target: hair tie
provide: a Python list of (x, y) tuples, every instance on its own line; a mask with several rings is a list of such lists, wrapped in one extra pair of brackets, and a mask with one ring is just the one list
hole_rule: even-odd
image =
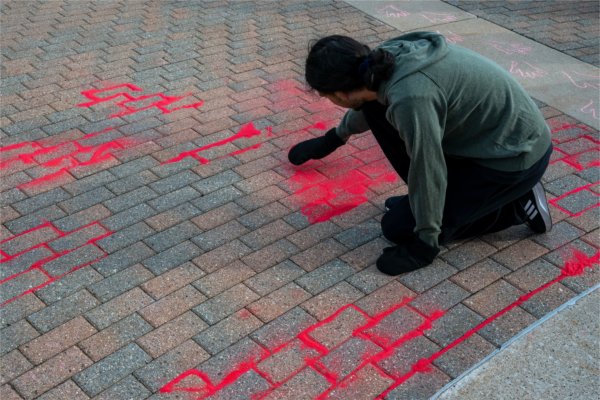
[(361, 62), (361, 63), (359, 66), (358, 71), (360, 75), (364, 75), (366, 71), (370, 66), (370, 60), (368, 56)]

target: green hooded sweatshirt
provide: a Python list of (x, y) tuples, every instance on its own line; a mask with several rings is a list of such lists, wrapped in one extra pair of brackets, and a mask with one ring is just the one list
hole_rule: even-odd
[[(521, 171), (530, 167), (544, 155), (551, 143), (550, 132), (540, 111), (519, 83), (505, 70), (490, 60), (465, 48), (447, 44), (443, 36), (429, 32), (414, 32), (385, 42), (379, 47), (393, 54), (396, 60), (392, 76), (381, 84), (377, 93), (378, 101), (387, 107), (386, 119), (398, 132), (405, 144), (411, 161), (407, 183), (411, 208), (416, 221), (415, 231), (420, 239), (433, 246), (438, 246), (438, 238), (441, 228), (447, 182), (445, 156), (470, 159), (483, 166), (500, 171)], [(361, 110), (348, 110), (337, 128), (337, 133), (345, 142), (351, 135), (366, 132), (369, 128)]]

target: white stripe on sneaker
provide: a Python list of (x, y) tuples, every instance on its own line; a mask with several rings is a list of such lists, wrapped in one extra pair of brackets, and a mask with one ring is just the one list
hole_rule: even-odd
[(529, 217), (532, 221), (534, 217), (535, 219), (535, 215), (536, 217), (538, 213), (537, 209), (533, 211), (535, 212), (530, 215), (529, 216)]

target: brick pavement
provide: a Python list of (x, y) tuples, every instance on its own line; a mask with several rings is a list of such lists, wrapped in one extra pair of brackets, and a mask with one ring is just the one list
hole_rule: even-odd
[[(305, 89), (301, 79), (303, 60), (309, 39), (341, 32), (373, 44), (397, 34), (395, 30), (342, 2), (317, 1), (245, 2), (11, 2), (2, 3), (1, 157), (0, 304), (0, 393), (3, 399), (48, 399), (343, 398), (425, 398), (551, 310), (598, 282), (598, 260), (598, 132), (539, 102), (552, 130), (556, 150), (544, 180), (556, 226), (551, 233), (536, 236), (523, 227), (448, 246), (432, 266), (396, 278), (380, 275), (372, 265), (385, 244), (378, 226), (384, 198), (407, 190), (394, 176), (371, 136), (357, 137), (329, 158), (297, 169), (285, 162), (288, 148), (297, 141), (323, 133), (343, 113)], [(535, 4), (519, 7), (507, 2), (502, 13), (530, 15)], [(581, 49), (590, 44), (581, 36)]]

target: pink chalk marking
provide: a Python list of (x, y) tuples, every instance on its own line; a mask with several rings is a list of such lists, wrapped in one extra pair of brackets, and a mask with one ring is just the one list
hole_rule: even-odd
[[(555, 157), (549, 164), (555, 164), (559, 162), (565, 163), (580, 171), (598, 165), (598, 160), (596, 155), (600, 150), (600, 142), (590, 135), (584, 134), (573, 138), (561, 141), (553, 140), (554, 145)], [(585, 148), (579, 152), (569, 153), (564, 148), (577, 141), (582, 142), (586, 142)], [(592, 161), (584, 165), (581, 160), (585, 156), (590, 156), (590, 152), (592, 155)], [(561, 157), (556, 156), (560, 154), (565, 155)], [(578, 145), (579, 149), (584, 146)], [(590, 145), (586, 145), (588, 141)]]
[[(169, 106), (192, 95), (188, 94), (181, 96), (171, 96), (160, 93), (156, 93), (138, 96), (133, 96), (127, 92), (121, 91), (102, 97), (98, 96), (98, 94), (114, 91), (118, 89), (125, 88), (135, 92), (143, 91), (143, 89), (129, 83), (125, 83), (101, 89), (92, 89), (81, 92), (82, 95), (92, 101), (78, 104), (79, 107), (91, 107), (101, 103), (114, 100), (120, 97), (124, 99), (113, 103), (123, 111), (121, 111), (109, 117), (114, 118), (132, 114), (141, 111), (153, 108), (157, 108), (164, 114), (187, 108), (198, 108), (203, 105), (203, 101), (194, 102), (194, 103), (171, 108)], [(145, 100), (155, 98), (158, 99), (140, 107), (135, 107), (135, 103), (144, 101)]]
[[(188, 157), (194, 158), (204, 165), (211, 161), (201, 156), (197, 153), (216, 147), (219, 147), (243, 138), (251, 138), (260, 135), (262, 132), (254, 127), (253, 123), (251, 122), (242, 126), (239, 132), (230, 137), (201, 147), (193, 150), (182, 152), (177, 156), (163, 162), (162, 164), (178, 162)], [(254, 145), (253, 148), (248, 149), (248, 150), (233, 152), (239, 154), (242, 152), (261, 147)]]
[[(6, 243), (28, 234), (42, 229), (49, 228), (58, 234), (58, 236), (28, 248), (12, 255), (2, 252), (2, 257), (0, 260), (0, 265), (38, 248), (45, 248), (53, 254), (35, 262), (25, 270), (11, 275), (1, 280), (0, 285), (10, 281), (18, 277), (36, 270), (40, 272), (48, 278), (45, 282), (24, 291), (1, 303), (0, 307), (4, 306), (27, 294), (32, 293), (52, 283), (61, 279), (65, 276), (100, 260), (108, 256), (96, 243), (114, 233), (105, 227), (98, 221), (95, 221), (76, 229), (72, 231), (65, 231), (61, 230), (48, 221), (42, 222), (42, 224), (1, 241), (0, 244)], [(59, 275), (53, 276), (43, 267), (52, 261), (69, 254), (87, 245), (92, 245), (99, 249), (103, 254), (99, 257), (93, 260), (80, 265), (74, 266), (67, 271)], [(89, 239), (84, 243), (72, 249), (60, 251), (55, 251), (48, 243), (56, 240), (62, 237), (72, 235), (91, 226), (99, 226), (105, 232)]]
[(596, 119), (600, 119), (598, 115), (598, 105), (595, 104), (594, 100), (590, 100), (587, 104), (580, 109), (581, 112), (585, 114), (591, 114), (592, 118)]
[(528, 55), (531, 51), (533, 47), (523, 45), (518, 43), (510, 43), (498, 41), (490, 41), (489, 44), (497, 50), (508, 55), (515, 54)]
[(400, 9), (393, 5), (390, 5), (385, 7), (381, 8), (377, 11), (379, 14), (388, 18), (402, 18), (410, 15), (410, 13), (404, 10)]
[(451, 31), (446, 32), (448, 33), (443, 33), (439, 30), (435, 32), (443, 35), (449, 43), (456, 44), (464, 41), (464, 37)]
[(429, 22), (434, 23), (441, 23), (452, 22), (457, 20), (457, 17), (455, 15), (448, 13), (439, 13), (429, 12), (425, 12), (421, 14), (421, 16), (429, 21)]
[[(511, 65), (508, 71), (514, 75), (519, 76), (523, 78), (534, 79), (540, 78), (549, 74), (544, 70), (527, 62), (520, 63), (516, 61), (511, 61)], [(524, 63), (527, 66), (523, 66)]]
[(581, 89), (594, 89), (596, 90), (600, 89), (600, 75), (593, 76), (589, 75), (582, 74), (575, 72), (569, 73), (565, 71), (561, 71), (574, 86)]

